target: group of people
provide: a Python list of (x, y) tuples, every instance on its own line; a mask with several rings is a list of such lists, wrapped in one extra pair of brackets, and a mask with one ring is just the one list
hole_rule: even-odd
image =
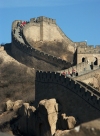
[(78, 72), (73, 69), (72, 68), (72, 72), (68, 71), (69, 72), (63, 71), (62, 75), (71, 77), (78, 76)]
[(26, 25), (26, 24), (30, 22), (24, 21), (19, 21), (21, 22), (17, 22), (17, 27), (22, 27)]
[(22, 36), (23, 26), (24, 26), (28, 23), (25, 21), (19, 21), (21, 22), (17, 22), (17, 27), (20, 27), (19, 38)]

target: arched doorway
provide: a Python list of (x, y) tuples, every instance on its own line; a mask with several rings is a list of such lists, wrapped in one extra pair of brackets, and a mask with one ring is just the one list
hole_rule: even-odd
[(85, 58), (83, 56), (82, 61), (83, 62), (85, 62)]
[(98, 61), (97, 57), (95, 57), (94, 64), (94, 65), (98, 65)]

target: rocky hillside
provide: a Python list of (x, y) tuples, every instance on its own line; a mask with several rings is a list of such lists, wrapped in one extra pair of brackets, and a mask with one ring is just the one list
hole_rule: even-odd
[(21, 99), (24, 101), (29, 102), (33, 102), (35, 99), (35, 70), (37, 67), (38, 69), (42, 67), (45, 68), (41, 70), (43, 70), (47, 69), (47, 70), (51, 68), (51, 71), (56, 70), (57, 67), (53, 66), (54, 65), (47, 63), (49, 64), (45, 65), (46, 62), (41, 61), (43, 60), (39, 60), (35, 58), (34, 59), (34, 63), (36, 62), (38, 67), (35, 66), (35, 69), (33, 68), (31, 68), (19, 62), (12, 57), (11, 48), (10, 50), (11, 45), (9, 44), (8, 44), (3, 47), (4, 46), (0, 46), (0, 92), (1, 96), (0, 103), (0, 110), (2, 113), (2, 107), (1, 109), (3, 102), (4, 102), (8, 99), (14, 100)]
[(35, 48), (41, 51), (45, 52), (49, 54), (51, 54), (57, 57), (61, 57), (60, 58), (69, 62), (73, 62), (73, 52), (70, 52), (68, 48), (68, 47), (64, 41), (61, 42), (57, 41), (53, 41), (49, 42), (51, 41), (48, 42), (44, 41), (46, 42), (42, 41), (36, 42), (30, 40), (30, 44)]
[[(7, 53), (2, 46), (0, 49), (0, 108), (2, 104), (2, 103), (6, 101), (8, 99), (15, 100), (19, 99), (23, 99), (25, 101), (33, 101), (34, 99), (34, 94), (35, 90), (34, 92), (35, 87), (34, 83), (35, 77), (35, 70), (32, 68), (30, 68), (20, 63), (14, 59), (9, 55)], [(0, 110), (1, 112), (1, 107)]]

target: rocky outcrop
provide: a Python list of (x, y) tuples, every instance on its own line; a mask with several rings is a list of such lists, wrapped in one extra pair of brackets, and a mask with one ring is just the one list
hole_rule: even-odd
[(60, 123), (62, 130), (70, 129), (69, 130), (74, 128), (74, 127), (76, 123), (76, 121), (74, 117), (72, 116), (66, 116), (66, 114), (61, 114), (60, 121)]
[(14, 102), (13, 111), (17, 112), (22, 105), (23, 105), (23, 101), (22, 100), (18, 100)]
[(8, 111), (13, 109), (14, 104), (15, 103), (10, 100), (8, 100), (5, 105), (6, 105), (6, 110)]
[[(50, 99), (48, 100), (43, 100), (39, 102), (38, 111), (38, 116), (40, 119), (38, 125), (40, 129), (45, 130), (44, 135), (48, 135), (46, 134), (53, 135), (55, 133), (56, 129), (56, 125), (58, 118), (58, 105), (55, 99)], [(40, 134), (38, 134), (38, 136), (42, 135), (41, 136), (43, 135)], [(41, 132), (41, 130), (38, 131)]]
[(28, 103), (23, 103), (23, 105), (18, 109), (18, 113), (17, 113), (19, 117), (19, 119), (15, 122), (14, 126), (15, 124), (15, 130), (17, 128), (19, 132), (20, 132), (24, 135), (28, 135), (31, 136), (35, 134), (36, 133), (35, 130), (35, 124), (36, 122), (35, 109), (36, 111), (35, 107), (31, 106), (30, 107)]
[[(74, 117), (70, 116), (66, 116), (66, 114), (61, 114), (61, 108), (58, 108), (62, 106), (60, 105), (55, 101), (57, 100), (53, 98), (48, 100), (47, 99), (41, 100), (38, 105), (37, 110), (34, 106), (30, 106), (29, 103), (25, 103), (21, 100), (18, 100), (14, 102), (10, 100), (9, 99), (6, 103), (7, 106), (6, 107), (7, 112), (14, 112), (14, 117), (10, 118), (15, 120), (17, 121), (12, 121), (13, 122), (12, 126), (12, 130), (16, 130), (16, 131), (21, 133), (23, 135), (34, 136), (32, 135), (41, 136), (51, 136), (55, 134), (58, 129), (69, 131), (67, 130), (74, 128), (76, 121)], [(56, 125), (58, 124), (58, 121), (60, 125)], [(10, 121), (12, 120), (8, 120)]]

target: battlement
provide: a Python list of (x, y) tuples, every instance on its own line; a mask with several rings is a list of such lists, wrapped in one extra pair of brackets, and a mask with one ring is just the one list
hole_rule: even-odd
[[(100, 111), (100, 97), (96, 94), (95, 93), (91, 88), (91, 90), (86, 87), (85, 87), (81, 84), (75, 80), (74, 80), (71, 78), (64, 76), (59, 73), (53, 72), (49, 72), (37, 71), (36, 76), (36, 81), (39, 85), (35, 87), (37, 87), (37, 89), (40, 84), (38, 83), (41, 82), (43, 84), (51, 84), (50, 86), (55, 86), (53, 85), (57, 86), (57, 83), (60, 87), (61, 85), (63, 89), (64, 86), (66, 89), (67, 92), (67, 88), (68, 89), (77, 95), (86, 101), (88, 102), (86, 103), (88, 103)], [(43, 89), (45, 90), (43, 91), (47, 91), (44, 89), (47, 87), (45, 87)], [(57, 93), (59, 93), (58, 90), (57, 91), (56, 89)], [(39, 88), (41, 88), (40, 90), (42, 89), (40, 86)], [(42, 84), (42, 87), (44, 86)]]
[[(72, 74), (73, 69), (76, 73), (77, 70), (78, 73), (84, 71), (84, 70), (88, 70), (90, 66), (87, 62), (82, 62), (78, 64), (67, 69), (58, 71), (57, 72), (62, 74), (64, 72), (68, 74), (68, 73)], [(78, 75), (78, 77), (79, 77), (79, 76)]]
[(36, 22), (44, 22), (42, 21), (54, 24), (56, 24), (56, 20), (54, 19), (42, 16), (36, 18), (32, 18), (31, 17), (30, 22), (38, 21)]
[(93, 54), (94, 53), (95, 54), (100, 53), (100, 45), (98, 45), (94, 47), (94, 45), (90, 45), (86, 47), (80, 47), (80, 45), (77, 49), (77, 53), (80, 54), (84, 53), (83, 54), (89, 53), (87, 54)]
[[(68, 67), (68, 69), (71, 65), (71, 63), (56, 57), (46, 53), (42, 52), (38, 50), (37, 50), (31, 46), (27, 41), (27, 43), (23, 43), (19, 41), (14, 33), (13, 27), (12, 28), (12, 40), (13, 46), (15, 46), (20, 50), (22, 51), (28, 55), (32, 57), (35, 57), (41, 59), (54, 65), (60, 66), (61, 68), (66, 67)], [(14, 24), (15, 27), (16, 26), (17, 22), (16, 20), (13, 24)], [(23, 38), (26, 39), (25, 35), (23, 35)], [(14, 53), (14, 50), (11, 52)], [(24, 28), (27, 28), (27, 24), (26, 27)], [(28, 26), (30, 25), (29, 23)]]
[[(36, 34), (37, 30), (39, 34), (43, 33), (43, 36), (47, 35), (48, 38), (48, 32), (49, 34), (48, 24), (52, 31), (50, 35), (54, 34), (55, 36), (59, 31), (59, 35), (62, 37), (60, 38), (66, 39), (66, 45), (71, 45), (72, 43), (74, 48), (75, 47), (75, 43), (66, 37), (59, 27), (57, 27), (55, 20), (49, 18), (43, 17), (38, 17), (36, 22), (35, 18), (31, 19), (30, 22), (23, 27), (23, 34), (22, 38), (24, 42), (23, 44), (20, 39), (19, 37), (18, 39), (18, 31), (16, 31), (17, 33), (14, 32), (14, 28), (18, 29), (16, 27), (17, 21), (13, 22), (12, 31), (12, 53), (14, 57), (18, 60), (18, 56), (23, 64), (23, 62), (24, 62), (31, 65), (31, 67), (38, 69), (38, 67), (35, 67), (34, 59), (34, 58), (38, 60), (39, 61), (35, 61), (36, 63), (40, 61), (41, 59), (43, 63), (43, 67), (40, 66), (39, 69), (44, 68), (44, 64), (46, 64), (45, 67), (46, 67), (45, 72), (43, 71), (37, 71), (36, 73), (35, 86), (35, 99), (37, 103), (41, 100), (43, 99), (47, 99), (54, 98), (60, 103), (60, 101), (64, 110), (62, 111), (68, 115), (71, 114), (76, 117), (80, 117), (80, 121), (82, 122), (83, 120), (87, 118), (92, 118), (83, 113), (85, 111), (89, 113), (87, 115), (91, 115), (91, 112), (97, 119), (97, 112), (100, 116), (100, 95), (93, 90), (93, 89), (86, 87), (88, 86), (83, 85), (75, 80), (66, 76), (62, 75), (62, 70), (58, 72), (54, 72), (55, 70), (58, 71), (58, 67), (59, 65), (59, 69), (63, 69), (64, 67), (68, 68), (66, 72), (70, 71), (70, 73), (73, 69), (73, 68), (79, 72), (79, 71), (83, 71), (84, 67), (88, 69), (88, 63), (82, 61), (83, 55), (80, 58), (81, 60), (79, 64), (75, 66), (71, 67), (71, 63), (51, 55), (41, 51), (37, 50), (31, 46), (29, 39), (33, 38), (33, 41)], [(94, 48), (94, 46), (89, 46), (84, 42), (76, 42), (78, 49), (76, 50), (78, 50), (80, 54), (79, 54), (80, 56), (83, 51), (84, 54), (89, 52), (90, 53), (91, 53), (95, 51), (96, 54), (99, 50), (100, 49), (99, 45)], [(49, 70), (51, 70), (50, 65), (47, 64), (52, 64), (56, 68), (52, 70), (53, 72), (48, 71), (46, 66), (49, 66)], [(34, 33), (32, 32), (36, 33), (30, 37), (28, 36), (31, 32)], [(44, 22), (48, 22), (49, 23), (44, 23)], [(55, 34), (54, 33), (54, 28), (55, 30)], [(47, 40), (49, 39), (44, 38)], [(44, 27), (44, 32), (43, 30)], [(57, 36), (58, 39), (58, 34)]]

